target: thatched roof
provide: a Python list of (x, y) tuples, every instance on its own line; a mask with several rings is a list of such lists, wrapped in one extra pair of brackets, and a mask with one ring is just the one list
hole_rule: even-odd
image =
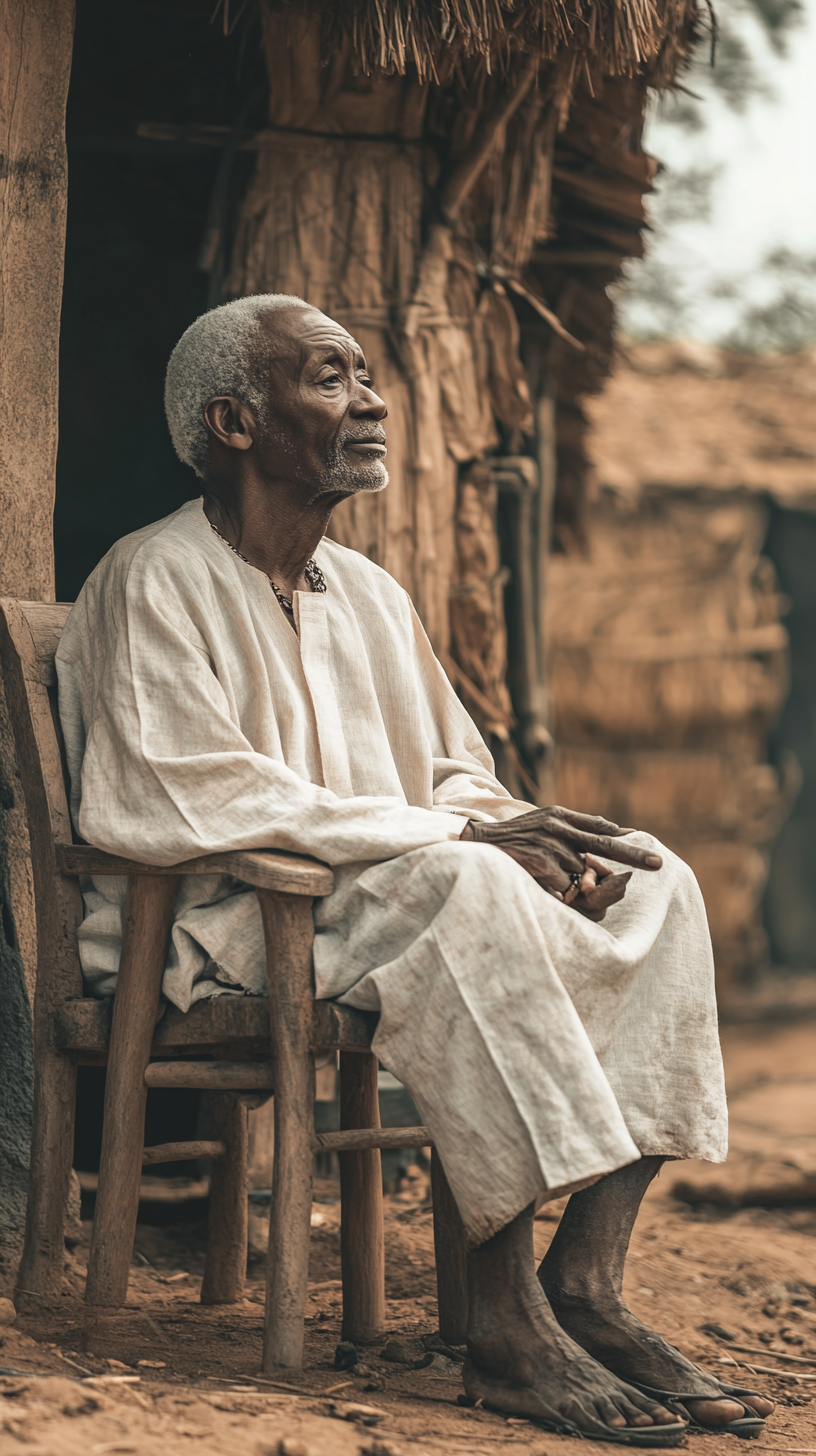
[[(583, 70), (587, 76), (648, 74), (656, 85), (667, 85), (689, 53), (697, 12), (696, 0), (261, 0), (267, 9), (290, 12), (293, 18), (319, 14), (328, 50), (350, 41), (354, 58), (365, 73), (377, 70), (401, 73), (414, 66), (422, 79), (440, 79), (454, 63), (480, 58), (489, 69), (501, 70), (517, 53), (526, 53), (544, 62), (562, 61), (574, 78)], [(230, 0), (221, 0), (227, 19)]]
[(793, 355), (739, 355), (692, 342), (627, 345), (602, 394), (584, 404), (591, 423), (589, 450), (596, 485), (633, 504), (645, 493), (666, 490), (741, 490), (766, 494), (787, 508), (816, 511), (816, 351), (812, 348)]

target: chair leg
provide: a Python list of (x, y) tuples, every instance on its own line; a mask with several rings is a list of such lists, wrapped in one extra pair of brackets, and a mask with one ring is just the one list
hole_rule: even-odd
[(217, 1093), (210, 1096), (212, 1138), (226, 1143), (226, 1156), (213, 1161), (211, 1177), (207, 1256), (200, 1297), (201, 1304), (227, 1304), (239, 1302), (243, 1297), (246, 1269), (248, 1221), (247, 1179), (248, 1115), (246, 1107), (237, 1094)]
[(123, 923), (123, 941), (108, 1060), (101, 1157), (95, 1217), (91, 1242), (85, 1300), (87, 1305), (117, 1308), (125, 1303), (137, 1217), (142, 1162), (146, 1092), (144, 1074), (150, 1055), (178, 877), (138, 877), (129, 878)]
[(275, 1150), (272, 1178), (263, 1367), (265, 1373), (302, 1367), (305, 1307), (307, 1294), (312, 1184), (315, 1080), (314, 1057), (311, 1047), (313, 1008), (312, 958), (314, 931), (310, 898), (260, 890), (258, 894), (266, 939), (274, 1090)]
[[(377, 1148), (363, 1151), (339, 1153), (341, 1188), (341, 1246), (343, 1305), (342, 1339), (363, 1342), (376, 1340), (385, 1331), (385, 1270), (381, 1154)], [(380, 1127), (378, 1095), (378, 1062), (372, 1053), (340, 1052), (340, 1073), (341, 1129)]]
[(35, 1040), (35, 1074), (33, 1128), (24, 1250), (18, 1275), (15, 1301), (20, 1311), (40, 1300), (59, 1296), (64, 1268), (64, 1228), (73, 1151), (76, 1093), (76, 1066), (48, 1046), (37, 1045)]
[(462, 1220), (437, 1151), (434, 1147), (431, 1156), (431, 1176), (434, 1237), (438, 1299), (439, 1327), (441, 1338), (450, 1345), (462, 1345), (466, 1342), (468, 1307), (466, 1270), (466, 1241)]

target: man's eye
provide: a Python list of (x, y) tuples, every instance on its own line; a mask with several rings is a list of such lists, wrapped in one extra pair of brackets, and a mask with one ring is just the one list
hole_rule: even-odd
[(335, 372), (327, 376), (322, 377), (318, 382), (321, 384), (332, 384), (341, 382), (339, 374)]

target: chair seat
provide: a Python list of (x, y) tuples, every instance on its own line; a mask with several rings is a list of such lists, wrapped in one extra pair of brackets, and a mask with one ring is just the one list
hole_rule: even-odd
[[(231, 1055), (238, 1051), (251, 1056), (268, 1057), (270, 1045), (269, 1003), (267, 997), (243, 997), (224, 995), (195, 1003), (186, 1014), (170, 1005), (155, 1028), (151, 1052), (155, 1056)], [(56, 1009), (56, 1045), (78, 1062), (104, 1060), (109, 1046), (114, 998), (95, 999), (66, 1000)], [(315, 1051), (336, 1049), (354, 1051), (368, 1051), (378, 1022), (377, 1013), (364, 1012), (326, 1000), (314, 1002), (312, 1047)]]

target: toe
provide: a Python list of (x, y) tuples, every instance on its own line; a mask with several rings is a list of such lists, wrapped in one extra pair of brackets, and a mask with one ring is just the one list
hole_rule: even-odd
[(621, 1394), (615, 1398), (615, 1405), (625, 1424), (630, 1427), (637, 1427), (655, 1424), (655, 1418), (651, 1411), (633, 1404), (625, 1395)]
[(653, 1425), (657, 1423), (653, 1417), (645, 1414), (644, 1412), (635, 1412), (631, 1418), (627, 1420), (627, 1425), (634, 1427), (643, 1427)]
[(657, 1406), (652, 1413), (652, 1418), (655, 1424), (664, 1425), (680, 1423), (682, 1419), (678, 1414), (671, 1412), (668, 1408), (661, 1406)]
[(702, 1424), (715, 1427), (723, 1427), (745, 1415), (742, 1405), (731, 1399), (725, 1398), (720, 1400), (712, 1399), (689, 1400), (685, 1402), (692, 1416)]
[[(595, 1403), (597, 1418), (609, 1427), (622, 1428), (632, 1423), (626, 1414), (621, 1411), (610, 1398), (598, 1398)], [(647, 1423), (652, 1423), (646, 1418)]]
[(602, 1436), (604, 1428), (625, 1428), (627, 1422), (610, 1398), (604, 1394), (584, 1392), (579, 1399), (566, 1399), (559, 1404), (559, 1414), (569, 1422), (583, 1435)]
[(649, 1402), (644, 1401), (636, 1406), (624, 1396), (617, 1401), (618, 1408), (625, 1417), (627, 1426), (640, 1427), (654, 1424), (659, 1425), (677, 1424), (680, 1418), (665, 1407)]
[(747, 1395), (741, 1398), (745, 1405), (749, 1406), (758, 1416), (765, 1418), (771, 1415), (775, 1409), (775, 1402), (769, 1398), (757, 1395)]
[(624, 1383), (622, 1392), (617, 1402), (619, 1408), (627, 1415), (627, 1423), (631, 1425), (658, 1424), (660, 1425), (677, 1424), (681, 1417)]

